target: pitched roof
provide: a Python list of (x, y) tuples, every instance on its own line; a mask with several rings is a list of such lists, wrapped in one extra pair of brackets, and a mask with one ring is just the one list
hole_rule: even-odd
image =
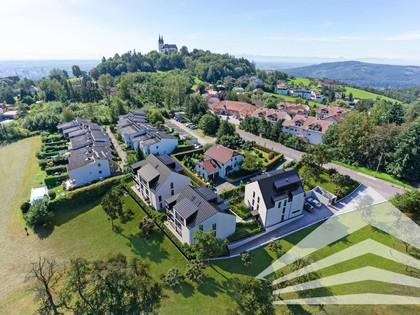
[(224, 213), (232, 216), (230, 212), (225, 212), (228, 208), (222, 199), (215, 194), (211, 189), (204, 187), (194, 188), (188, 185), (179, 195), (173, 208), (185, 219), (186, 219), (187, 227), (192, 228), (203, 222), (214, 215), (220, 213)]
[(234, 101), (224, 100), (212, 105), (209, 109), (216, 110), (225, 110), (237, 112), (242, 115), (251, 115), (256, 109), (256, 107), (252, 105), (247, 103)]
[(223, 164), (224, 164), (230, 160), (233, 156), (237, 156), (242, 154), (229, 148), (225, 147), (221, 145), (214, 145), (211, 147), (204, 153), (207, 159), (209, 159), (207, 158), (213, 159)]
[(267, 172), (257, 177), (251, 178), (251, 182), (258, 182), (259, 187), (265, 204), (268, 209), (274, 206), (274, 201), (286, 196), (290, 193), (303, 192), (302, 181), (296, 169), (291, 169), (286, 171), (280, 170), (273, 171), (271, 172)]
[(211, 160), (205, 159), (207, 160), (200, 161), (198, 164), (202, 166), (206, 173), (211, 173), (220, 169), (220, 168), (215, 160)]
[(316, 117), (309, 116), (307, 117), (303, 115), (295, 115), (292, 120), (285, 120), (282, 124), (282, 126), (287, 127), (295, 127), (304, 130), (325, 133), (331, 124), (333, 124), (332, 122), (320, 119)]

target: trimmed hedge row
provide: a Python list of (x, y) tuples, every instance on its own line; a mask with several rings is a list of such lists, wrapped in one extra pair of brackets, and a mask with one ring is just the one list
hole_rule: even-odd
[(80, 204), (86, 203), (97, 199), (103, 196), (115, 185), (121, 182), (124, 177), (130, 175), (123, 175), (125, 176), (120, 176), (109, 178), (91, 185), (85, 187), (79, 188), (69, 192), (63, 196), (62, 196), (49, 202), (49, 207), (50, 211), (58, 211), (65, 207), (69, 208), (74, 207), (80, 206)]
[(192, 151), (194, 149), (194, 145), (186, 145), (184, 146), (178, 146), (173, 152), (173, 154), (176, 154), (184, 152)]
[(271, 160), (265, 165), (266, 169), (266, 170), (270, 170), (270, 168), (272, 168), (276, 166), (278, 164), (284, 159), (284, 155), (282, 154), (280, 154)]
[(239, 240), (261, 232), (263, 228), (260, 223), (256, 220), (252, 220), (254, 221), (244, 222), (238, 222), (236, 225), (236, 232), (232, 235), (228, 237), (229, 242), (234, 242)]
[(48, 187), (57, 186), (57, 181), (60, 182), (61, 182), (68, 178), (68, 173), (64, 173), (60, 175), (52, 175), (45, 177), (44, 181), (46, 186)]
[(43, 136), (41, 140), (44, 143), (48, 143), (61, 140), (62, 138), (63, 140), (63, 135), (59, 134), (55, 134), (51, 135), (47, 136), (48, 137)]
[(59, 165), (61, 166), (47, 167), (45, 170), (47, 175), (51, 175), (55, 173), (56, 172), (64, 172), (66, 170), (66, 166)]
[(198, 176), (191, 171), (181, 162), (183, 158), (187, 155), (193, 154), (196, 153), (203, 153), (203, 149), (196, 149), (198, 150), (194, 150), (181, 153), (172, 155), (172, 156), (178, 164), (179, 163), (184, 170), (185, 172), (190, 178), (198, 187), (203, 186), (207, 186), (207, 183), (199, 178)]

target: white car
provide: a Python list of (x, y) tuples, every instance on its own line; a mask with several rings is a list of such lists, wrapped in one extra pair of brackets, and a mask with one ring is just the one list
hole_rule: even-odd
[(307, 201), (308, 202), (317, 208), (321, 208), (322, 206), (322, 204), (317, 200), (313, 198), (308, 198), (306, 199)]

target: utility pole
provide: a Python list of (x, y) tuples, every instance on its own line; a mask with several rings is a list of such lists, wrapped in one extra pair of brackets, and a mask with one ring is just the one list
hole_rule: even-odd
[(379, 169), (383, 155), (384, 155), (384, 153), (380, 153), (382, 154), (380, 155), (378, 163), (375, 174), (376, 175)]

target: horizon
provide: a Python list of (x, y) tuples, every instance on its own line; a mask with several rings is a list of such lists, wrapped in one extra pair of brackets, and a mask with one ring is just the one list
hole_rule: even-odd
[[(209, 14), (202, 5), (190, 0), (174, 3), (161, 1), (162, 5), (156, 5), (156, 1), (98, 1), (65, 0), (58, 3), (52, 0), (41, 0), (35, 3), (29, 0), (17, 0), (12, 3), (2, 4), (4, 25), (14, 25), (13, 31), (0, 31), (3, 41), (14, 45), (4, 45), (0, 54), (0, 60), (98, 60), (133, 50), (145, 53), (156, 49), (159, 34), (163, 35), (165, 43), (174, 43), (180, 48), (185, 45), (190, 50), (195, 48), (238, 56), (253, 56), (256, 62), (267, 57), (305, 59), (379, 60), (373, 63), (420, 65), (420, 26), (416, 14), (420, 9), (420, 3), (413, 0), (383, 2), (376, 0), (368, 3), (357, 0), (350, 3), (337, 3), (331, 0), (322, 0), (316, 3), (305, 1), (297, 3), (281, 3), (271, 0), (261, 3), (245, 2), (240, 6), (230, 3), (223, 3), (223, 9)], [(222, 3), (216, 1), (211, 4), (215, 7)], [(219, 19), (228, 23), (218, 23)]]

